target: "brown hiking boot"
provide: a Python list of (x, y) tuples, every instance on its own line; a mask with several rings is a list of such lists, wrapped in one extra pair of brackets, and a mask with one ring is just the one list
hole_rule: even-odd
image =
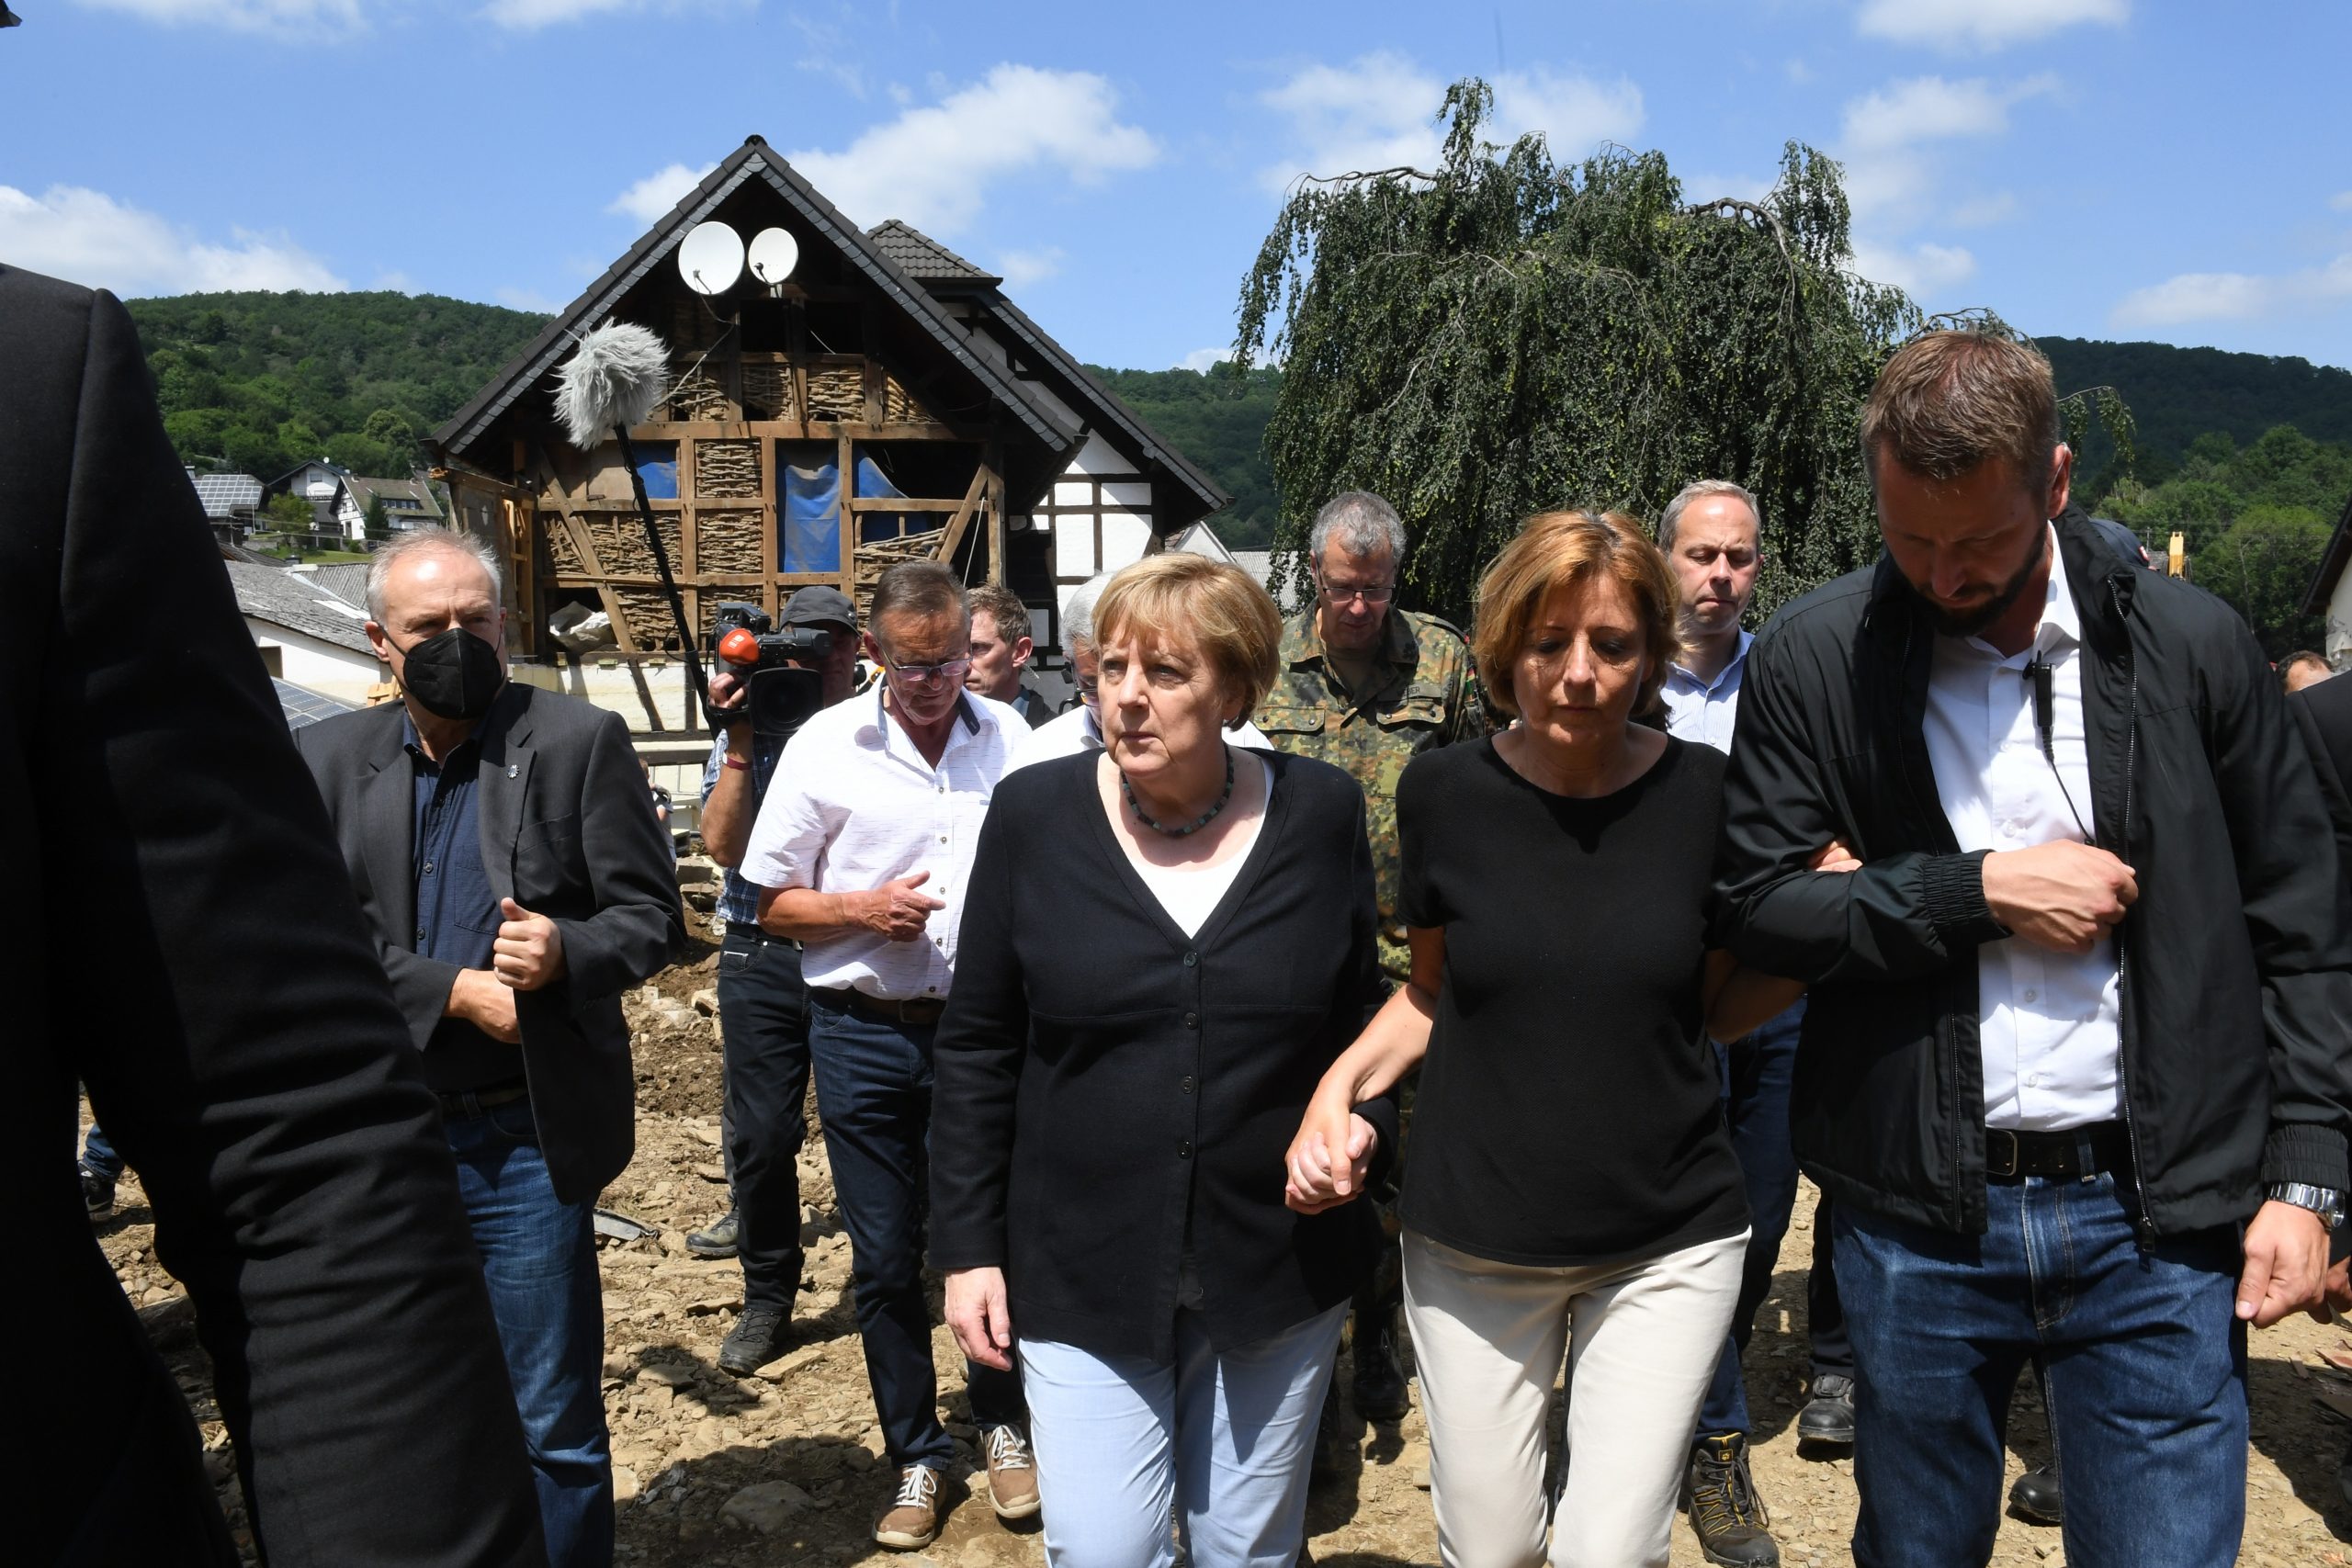
[(936, 1538), (939, 1529), (938, 1472), (932, 1467), (917, 1464), (903, 1467), (892, 1506), (876, 1518), (873, 1533), (876, 1543), (893, 1550), (909, 1551), (926, 1547)]
[(1012, 1426), (1001, 1425), (988, 1429), (983, 1439), (991, 1507), (1000, 1518), (1009, 1521), (1029, 1518), (1039, 1511), (1041, 1501), (1033, 1455), (1023, 1435)]

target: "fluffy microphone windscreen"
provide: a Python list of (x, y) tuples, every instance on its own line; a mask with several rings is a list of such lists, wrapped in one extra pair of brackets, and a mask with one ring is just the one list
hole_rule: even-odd
[(642, 423), (666, 394), (669, 354), (662, 339), (644, 326), (616, 322), (595, 328), (581, 337), (576, 352), (560, 372), (555, 409), (573, 446), (589, 451), (616, 425), (629, 427)]

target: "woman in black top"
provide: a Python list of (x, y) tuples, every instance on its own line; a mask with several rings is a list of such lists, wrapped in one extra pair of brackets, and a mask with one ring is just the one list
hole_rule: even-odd
[(1291, 1201), (1309, 1213), (1362, 1190), (1347, 1163), (1328, 1156), (1351, 1135), (1345, 1111), (1423, 1061), (1402, 1203), (1407, 1307), (1432, 1442), (1431, 1484), (1442, 1555), (1449, 1564), (1533, 1564), (1544, 1551), (1544, 1426), (1553, 1373), (1569, 1357), (1569, 1475), (1550, 1535), (1555, 1563), (1665, 1564), (1675, 1495), (1697, 1411), (1735, 1305), (1748, 1222), (1738, 1168), (1719, 1111), (1719, 1074), (1702, 1024), (1762, 1021), (1788, 987), (1734, 969), (1707, 942), (1723, 766), (1719, 754), (1631, 722), (1654, 701), (1677, 645), (1678, 600), (1667, 562), (1627, 519), (1558, 513), (1532, 518), (1483, 577), (1474, 649), (1487, 692), (1521, 721), (1505, 733), (1415, 759), (1398, 784), (1402, 908), (1414, 975), (1326, 1078), (1290, 1156)]
[[(1362, 793), (1343, 773), (1316, 761), (1233, 747), (1227, 739), (1274, 680), (1281, 621), (1265, 591), (1232, 567), (1170, 553), (1125, 570), (1095, 608), (1103, 751), (1044, 762), (1004, 778), (991, 801), (967, 893), (956, 985), (935, 1041), (932, 1261), (947, 1273), (947, 1320), (969, 1356), (1004, 1367), (1018, 1336), (1051, 1563), (1125, 1567), (1171, 1561), (1170, 1507), (1184, 1526), (1195, 1564), (1289, 1566), (1301, 1545), (1311, 1439), (1347, 1302), (1374, 1258), (1378, 1225), (1367, 1209), (1303, 1216), (1284, 1207), (1283, 1151), (1319, 1079), (1380, 1005), (1374, 886)], [(1372, 1152), (1394, 1143), (1394, 1103), (1377, 1100), (1334, 1123), (1359, 1178)]]

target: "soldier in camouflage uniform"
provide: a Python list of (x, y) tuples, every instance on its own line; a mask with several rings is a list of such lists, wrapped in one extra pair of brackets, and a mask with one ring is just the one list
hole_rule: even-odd
[[(1394, 608), (1393, 595), (1406, 541), (1401, 523), (1388, 502), (1365, 491), (1346, 491), (1319, 512), (1308, 540), (1314, 600), (1289, 621), (1280, 652), (1281, 674), (1253, 717), (1276, 748), (1334, 764), (1356, 778), (1365, 792), (1377, 890), (1382, 968), (1397, 984), (1409, 978), (1409, 953), (1396, 910), (1400, 863), (1394, 793), (1408, 761), (1423, 751), (1486, 735), (1488, 728), (1474, 662), (1461, 632), (1436, 617)], [(1392, 1186), (1380, 1208), (1393, 1241), (1374, 1280), (1356, 1300), (1351, 1393), (1358, 1414), (1370, 1419), (1396, 1419), (1406, 1412), (1408, 1398), (1395, 1350), (1395, 1320), (1401, 1295)], [(1318, 1464), (1328, 1464), (1337, 1438), (1335, 1379), (1317, 1447)]]

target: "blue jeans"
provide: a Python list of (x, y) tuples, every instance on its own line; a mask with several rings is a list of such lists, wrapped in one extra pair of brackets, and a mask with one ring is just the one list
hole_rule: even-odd
[[(1744, 1178), (1752, 1227), (1728, 1342), (1719, 1359), (1697, 1423), (1696, 1436), (1747, 1435), (1751, 1429), (1742, 1365), (1757, 1311), (1770, 1293), (1781, 1247), (1790, 1224), (1798, 1188), (1798, 1170), (1790, 1129), (1791, 1085), (1806, 1004), (1802, 1000), (1729, 1048), (1717, 1048), (1724, 1075), (1725, 1113)], [(1851, 1374), (1853, 1355), (1845, 1330), (1827, 1238), (1830, 1213), (1826, 1197), (1815, 1218), (1815, 1242), (1808, 1282), (1808, 1315), (1813, 1374)]]
[(119, 1180), (125, 1169), (125, 1161), (105, 1135), (102, 1127), (94, 1120), (86, 1134), (80, 1163), (97, 1174), (110, 1180)]
[(603, 1317), (590, 1203), (560, 1203), (550, 1184), (528, 1100), (445, 1117), (447, 1135), (457, 1161), (460, 1192), (481, 1264), (535, 1476), (550, 1568), (605, 1568), (614, 1557), (615, 1506), (609, 1438), (602, 1400)]
[[(955, 1461), (953, 1441), (939, 1422), (930, 1313), (922, 1280), (928, 1195), (928, 1143), (933, 1080), (931, 1027), (878, 1021), (846, 1011), (830, 992), (809, 990), (809, 1045), (820, 1121), (841, 1217), (851, 1240), (854, 1306), (870, 1386), (890, 1463), (944, 1469)], [(1017, 1373), (967, 1363), (967, 1387), (975, 1426), (1020, 1425), (1025, 1416)]]
[(2063, 1544), (2070, 1568), (2224, 1568), (2235, 1561), (2244, 1522), (2248, 1433), (2244, 1329), (2233, 1314), (2241, 1247), (2234, 1228), (2166, 1238), (2141, 1253), (2112, 1176), (1989, 1184), (1989, 1231), (1981, 1237), (1936, 1231), (1840, 1207), (1835, 1215), (1837, 1266), (1857, 1349), (1857, 1476), (1861, 1503), (1852, 1549), (1860, 1568), (1985, 1563), (1993, 1550), (2002, 1502), (2004, 1437), (2010, 1393), (2028, 1359), (2041, 1355), (2053, 1440), (2067, 1480)]
[(1049, 1568), (1164, 1568), (1175, 1559), (1170, 1515), (1181, 1519), (1193, 1562), (1213, 1568), (1291, 1568), (1303, 1542), (1312, 1443), (1347, 1309), (1344, 1303), (1289, 1329), (1220, 1352), (1211, 1346), (1195, 1312), (1178, 1311), (1174, 1356), (1101, 1355), (1069, 1344), (1023, 1339), (1019, 1359), (1032, 1408)]

